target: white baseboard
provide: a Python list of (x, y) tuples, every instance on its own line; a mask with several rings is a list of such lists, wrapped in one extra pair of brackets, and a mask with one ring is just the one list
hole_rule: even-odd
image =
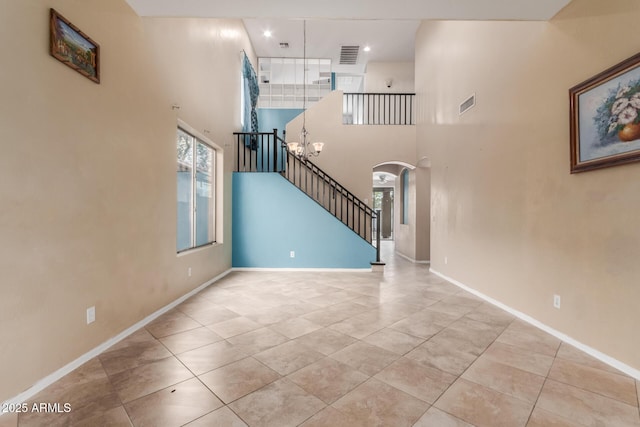
[(440, 277), (474, 295), (508, 312), (518, 318), (544, 331), (588, 354), (606, 364), (640, 381), (640, 370), (634, 368), (582, 343), (567, 335), (548, 326), (526, 314), (512, 308), (470, 287), (431, 268), (430, 272)]
[(236, 271), (240, 272), (244, 271), (255, 272), (370, 272), (372, 271), (371, 267), (365, 268), (273, 268), (251, 267), (233, 267), (231, 271)]
[(178, 305), (228, 274), (233, 270), (229, 269), (167, 305), (141, 320), (125, 330), (94, 348), (63, 367), (36, 382), (33, 386), (16, 396), (0, 404), (0, 409), (14, 404), (21, 404), (45, 388), (52, 384), (117, 343), (146, 325), (160, 316)]
[(430, 260), (417, 260), (410, 257), (401, 253), (396, 251), (395, 254), (401, 257), (402, 258), (407, 260), (413, 263), (420, 264), (430, 264)]

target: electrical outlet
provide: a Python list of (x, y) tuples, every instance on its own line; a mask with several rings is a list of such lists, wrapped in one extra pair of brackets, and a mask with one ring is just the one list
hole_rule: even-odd
[(96, 319), (95, 305), (91, 307), (89, 307), (86, 311), (86, 318), (87, 324), (89, 324), (93, 323)]
[(445, 265), (448, 264), (448, 256), (447, 258), (445, 255), (444, 260)]
[(291, 258), (295, 258), (295, 251), (290, 251), (290, 256)]
[(559, 295), (555, 294), (553, 297), (553, 306), (558, 309), (560, 309), (561, 305), (561, 298)]
[(188, 275), (190, 278), (192, 274), (192, 270), (190, 266), (188, 269)]

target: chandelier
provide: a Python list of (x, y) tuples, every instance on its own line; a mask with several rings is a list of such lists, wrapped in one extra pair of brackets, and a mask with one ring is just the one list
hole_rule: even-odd
[(324, 143), (320, 142), (310, 142), (309, 132), (306, 129), (306, 103), (307, 99), (306, 95), (307, 79), (306, 37), (306, 19), (303, 22), (303, 125), (300, 134), (300, 141), (289, 142), (287, 145), (289, 152), (301, 159), (305, 160), (313, 156), (318, 156), (323, 149)]

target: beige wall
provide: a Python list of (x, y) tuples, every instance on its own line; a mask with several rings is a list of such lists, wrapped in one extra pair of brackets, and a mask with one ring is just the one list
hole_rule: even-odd
[[(311, 140), (326, 142), (321, 156), (312, 158), (312, 161), (361, 199), (372, 206), (372, 174), (374, 167), (383, 163), (401, 163), (407, 165), (417, 164), (416, 149), (416, 126), (342, 125), (342, 91), (334, 91), (318, 103), (309, 108), (306, 114), (306, 126), (311, 135)], [(429, 168), (419, 168), (411, 172), (410, 193), (410, 225), (399, 224), (399, 194), (396, 181), (394, 208), (394, 237), (396, 251), (414, 260), (424, 261), (430, 258), (429, 202), (430, 180)], [(287, 141), (298, 139), (303, 117), (299, 116), (287, 125)]]
[[(395, 243), (394, 247), (396, 252), (412, 260), (416, 260), (416, 253), (415, 249), (416, 235), (415, 231), (416, 221), (416, 213), (415, 209), (416, 203), (416, 175), (413, 170), (409, 169), (408, 177), (409, 179), (408, 194), (403, 194), (403, 181), (402, 176), (405, 168), (402, 168), (395, 183), (394, 196), (394, 226), (395, 234), (394, 239)], [(408, 202), (409, 210), (407, 214), (408, 223), (402, 223), (403, 219), (403, 205), (404, 201), (403, 197), (408, 197)]]
[[(224, 158), (230, 160), (231, 132), (239, 127), (240, 49), (251, 49), (240, 21), (194, 21), (187, 19), (139, 19), (123, 0), (100, 1), (58, 0), (34, 1), (4, 0), (0, 20), (2, 66), (0, 70), (0, 138), (2, 149), (0, 160), (0, 291), (0, 402), (22, 392), (39, 380), (194, 288), (230, 268), (230, 161), (224, 166), (224, 226), (222, 244), (178, 257), (175, 248), (176, 219), (175, 132), (178, 117), (202, 132), (225, 149)], [(95, 84), (48, 55), (48, 16), (51, 5), (101, 45), (102, 83)], [(85, 325), (86, 308), (96, 305), (97, 322)], [(238, 31), (236, 38), (223, 38), (222, 28)], [(169, 108), (176, 101), (181, 110)], [(194, 275), (186, 275), (190, 266)]]
[(394, 233), (395, 251), (413, 261), (429, 261), (430, 257), (430, 168), (417, 167), (409, 170), (409, 188), (408, 195), (409, 201), (408, 224), (402, 224), (402, 182), (401, 175), (404, 168), (400, 168), (395, 182), (394, 195)]
[[(413, 93), (415, 88), (414, 83), (415, 64), (412, 62), (368, 62), (364, 80), (364, 92), (373, 93)], [(391, 78), (391, 87), (389, 88), (386, 83)]]
[[(427, 156), (432, 164), (432, 268), (512, 307), (636, 369), (640, 369), (640, 341), (638, 337), (640, 289), (640, 227), (635, 226), (640, 208), (640, 163), (573, 175), (569, 174), (569, 114), (568, 89), (639, 51), (636, 37), (626, 37), (622, 28), (635, 28), (640, 18), (640, 7), (635, 0), (575, 0), (550, 22), (424, 22), (416, 35), (416, 58), (418, 106), (418, 157)], [(458, 104), (474, 91), (477, 95), (477, 107), (458, 117)], [(553, 293), (562, 296), (562, 309), (552, 307)]]
[[(411, 164), (416, 164), (415, 138), (416, 126), (408, 126), (342, 125), (342, 91), (334, 91), (317, 103), (310, 107), (306, 113), (306, 127), (310, 134), (312, 141), (321, 141), (325, 143), (324, 149), (321, 155), (312, 159), (312, 161), (361, 199), (371, 203), (372, 189), (372, 172), (374, 167), (381, 163), (396, 161)], [(302, 114), (287, 125), (287, 141), (299, 140), (299, 136), (302, 125)]]
[(416, 214), (415, 250), (415, 261), (430, 261), (430, 228), (431, 224), (430, 213), (431, 173), (430, 168), (418, 166), (414, 171), (416, 178), (416, 202), (415, 206)]

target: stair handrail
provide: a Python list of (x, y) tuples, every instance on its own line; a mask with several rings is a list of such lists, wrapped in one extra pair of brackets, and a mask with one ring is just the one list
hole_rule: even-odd
[[(278, 130), (273, 128), (273, 132), (235, 132), (237, 151), (236, 172), (275, 172), (281, 175), (355, 233), (370, 244), (374, 242), (373, 226), (376, 220), (379, 235), (379, 225), (380, 213), (375, 211), (353, 193), (310, 160), (306, 158), (302, 159), (289, 152), (285, 139), (286, 131), (282, 132), (282, 138), (278, 134)], [(313, 195), (314, 177), (317, 193), (319, 188), (318, 183), (322, 182), (323, 188), (322, 202), (319, 194)], [(380, 238), (376, 235), (376, 262), (380, 263)], [(326, 185), (334, 202), (332, 212), (330, 200), (327, 204), (324, 191)], [(299, 175), (300, 181), (296, 183), (295, 164), (299, 165)], [(311, 175), (311, 194), (308, 190), (307, 179)], [(304, 173), (305, 185), (303, 189), (301, 180)], [(338, 214), (337, 203), (340, 199), (340, 210)], [(293, 169), (289, 164), (293, 160)], [(346, 201), (346, 216), (344, 209)], [(242, 153), (242, 168), (241, 165), (241, 151)]]
[[(370, 244), (374, 241), (373, 228), (374, 221), (379, 222), (379, 217), (373, 209), (309, 159), (299, 157), (288, 151), (283, 138), (278, 137), (281, 147), (286, 153), (286, 166), (280, 173), (289, 181), (359, 236)], [(326, 185), (334, 202), (333, 209), (331, 209), (331, 202), (327, 202), (324, 195), (314, 194), (314, 179), (315, 179), (316, 194), (320, 187)], [(308, 181), (311, 185), (311, 193), (308, 189)], [(310, 181), (306, 180), (308, 176), (312, 177)], [(337, 203), (341, 200), (339, 210)]]
[[(302, 159), (294, 155), (287, 150), (286, 142), (278, 136), (275, 137), (281, 142), (281, 148), (285, 149), (289, 157), (290, 156), (302, 164), (313, 173), (315, 168), (320, 173), (314, 173), (320, 177), (333, 188), (338, 190), (344, 196), (351, 199), (355, 204), (357, 202), (359, 207), (362, 209), (374, 219), (376, 216), (375, 211), (359, 198), (348, 190), (341, 184), (309, 159)], [(321, 172), (322, 176), (320, 176)]]

